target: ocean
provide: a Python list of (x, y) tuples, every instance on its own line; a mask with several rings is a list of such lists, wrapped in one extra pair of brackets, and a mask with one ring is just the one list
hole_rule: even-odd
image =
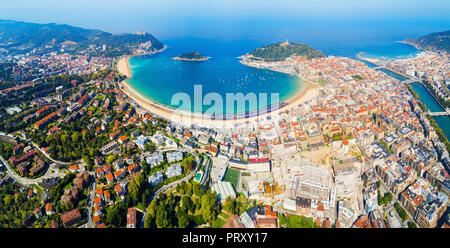
[[(206, 18), (174, 19), (160, 24), (164, 27), (164, 31), (155, 23), (148, 23), (156, 32), (155, 36), (169, 47), (158, 55), (130, 58), (130, 67), (134, 78), (128, 81), (130, 85), (144, 96), (169, 107), (181, 107), (171, 103), (172, 97), (177, 93), (186, 93), (194, 100), (194, 85), (202, 85), (202, 94), (217, 93), (225, 100), (225, 93), (278, 93), (280, 101), (284, 101), (306, 86), (305, 82), (286, 74), (252, 68), (240, 64), (237, 57), (263, 45), (281, 41), (304, 43), (322, 51), (325, 55), (344, 56), (356, 59), (358, 52), (365, 52), (364, 56), (370, 58), (402, 59), (416, 56), (421, 52), (413, 46), (398, 42), (406, 38), (417, 37), (448, 28), (448, 23), (438, 19), (425, 21), (418, 19), (401, 20), (389, 19), (371, 19), (363, 20), (341, 19), (288, 18), (279, 16), (234, 19)], [(171, 58), (190, 51), (195, 51), (212, 58), (204, 62), (189, 62), (172, 60)], [(245, 111), (254, 111), (251, 106), (229, 109), (224, 102), (224, 113), (232, 113), (239, 114)], [(449, 129), (447, 121), (448, 117), (435, 119), (448, 136)], [(209, 106), (204, 106), (202, 111), (206, 111)], [(194, 111), (193, 107), (184, 109)], [(270, 98), (266, 104), (271, 105)]]
[[(273, 93), (277, 93), (280, 102), (286, 101), (301, 89), (305, 88), (306, 83), (296, 77), (272, 71), (253, 68), (243, 65), (239, 61), (238, 57), (258, 47), (268, 44), (250, 39), (222, 39), (183, 37), (162, 41), (169, 47), (158, 55), (134, 57), (130, 59), (130, 68), (134, 77), (128, 81), (129, 85), (146, 97), (166, 106), (185, 110), (194, 111), (194, 105), (187, 107), (180, 104), (172, 104), (172, 98), (178, 93), (187, 93), (194, 102), (194, 85), (201, 85), (203, 96), (209, 93), (216, 93), (222, 96), (223, 102), (223, 113), (241, 114), (245, 112), (252, 112), (275, 103), (268, 97), (267, 104), (262, 103), (256, 108), (251, 105), (230, 107), (225, 102), (227, 93), (235, 94), (240, 93), (244, 94), (253, 93), (257, 95), (265, 93), (269, 96)], [(364, 56), (375, 58), (380, 57), (391, 58), (408, 58), (416, 55), (421, 52), (412, 46), (394, 41), (383, 44), (368, 45), (363, 51), (367, 52)], [(346, 47), (313, 47), (323, 51), (326, 55), (345, 56), (356, 58), (356, 54), (361, 51), (348, 44)], [(189, 51), (197, 51), (211, 58), (207, 61), (199, 62), (179, 61), (171, 59)], [(294, 39), (290, 41), (307, 43), (301, 40)], [(202, 112), (206, 111), (209, 106), (204, 105)]]
[[(130, 58), (130, 68), (133, 77), (128, 81), (129, 85), (146, 97), (164, 105), (194, 112), (194, 85), (202, 85), (202, 98), (209, 93), (218, 93), (223, 100), (223, 114), (241, 114), (245, 112), (254, 112), (275, 103), (271, 98), (271, 94), (276, 93), (280, 102), (290, 98), (305, 86), (305, 82), (294, 76), (268, 70), (262, 70), (242, 65), (239, 61), (238, 56), (243, 55), (236, 52), (237, 48), (242, 49), (237, 43), (205, 42), (197, 49), (193, 48), (189, 39), (180, 39), (180, 40), (165, 42), (169, 47), (163, 52), (154, 56), (134, 57)], [(263, 102), (258, 102), (259, 107), (248, 104), (244, 106), (231, 106), (230, 102), (226, 102), (227, 94), (239, 94), (246, 95), (253, 92), (258, 99), (260, 94), (267, 93), (267, 104)], [(172, 58), (189, 51), (197, 51), (206, 56), (210, 57), (208, 61), (197, 62), (173, 60)], [(185, 93), (189, 95), (192, 103), (190, 107), (172, 103), (172, 98), (178, 93)], [(203, 112), (210, 106), (204, 105)]]

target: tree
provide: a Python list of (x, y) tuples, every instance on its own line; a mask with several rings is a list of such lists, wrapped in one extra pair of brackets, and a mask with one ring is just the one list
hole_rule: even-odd
[(287, 223), (286, 218), (284, 214), (279, 214), (278, 217), (279, 217), (279, 221), (280, 225), (285, 225)]
[(76, 132), (74, 132), (71, 137), (72, 138), (72, 142), (75, 144), (78, 144), (79, 143), (80, 133)]
[(407, 225), (408, 223), (408, 228), (417, 228), (417, 225), (413, 222), (408, 222)]
[(4, 204), (7, 206), (11, 204), (12, 198), (13, 198), (12, 195), (6, 195), (3, 200), (4, 200)]
[(168, 215), (168, 213), (163, 204), (159, 206), (158, 207), (156, 213), (156, 220), (155, 222), (157, 227), (160, 228), (168, 228), (172, 227), (171, 221)]
[(186, 210), (191, 212), (191, 213), (195, 212), (195, 206), (193, 202), (190, 197), (184, 196), (181, 199), (181, 201), (182, 207), (186, 209)]
[(152, 153), (156, 150), (156, 145), (152, 142), (151, 141), (147, 142), (144, 146), (144, 151), (146, 151)]
[(408, 219), (408, 215), (405, 210), (405, 209), (401, 207), (399, 203), (396, 202), (394, 205), (394, 207), (399, 215), (401, 217), (402, 221), (406, 221)]
[(198, 195), (196, 196), (201, 196), (205, 193), (205, 189), (198, 183), (193, 183), (193, 194)]
[(141, 165), (142, 165), (143, 173), (146, 177), (148, 177), (150, 173), (150, 167), (146, 161), (147, 160), (143, 159)]
[(67, 144), (69, 140), (69, 135), (68, 134), (65, 134), (61, 135), (61, 141), (63, 144)]
[(147, 209), (147, 215), (151, 216), (153, 219), (156, 215), (157, 204), (157, 200), (155, 198), (154, 201), (153, 199)]
[(145, 180), (142, 174), (139, 174), (134, 177), (134, 178), (130, 183), (128, 186), (128, 189), (129, 195), (133, 205), (137, 205), (140, 200), (141, 193), (144, 183)]
[(105, 223), (106, 225), (110, 225), (114, 227), (121, 227), (125, 226), (126, 221), (127, 209), (122, 203), (118, 203), (118, 204), (109, 209), (106, 214), (106, 218)]
[(89, 157), (85, 155), (83, 155), (82, 158), (86, 165), (88, 170), (91, 170), (93, 166)]
[(178, 227), (181, 228), (185, 228), (189, 226), (189, 220), (185, 209), (183, 207), (182, 209), (178, 211)]
[(112, 154), (110, 155), (106, 158), (106, 162), (107, 164), (111, 164), (115, 159), (116, 161), (116, 156)]
[(201, 206), (200, 210), (204, 219), (205, 222), (212, 224), (216, 217), (217, 213), (216, 203), (217, 199), (217, 195), (216, 193), (209, 190), (201, 197)]
[(187, 182), (183, 181), (181, 183), (177, 185), (177, 192), (178, 192), (183, 195), (185, 194), (186, 183)]
[(392, 201), (392, 197), (393, 197), (391, 193), (389, 192), (387, 192), (384, 197), (386, 197), (387, 201), (387, 202), (391, 202)]
[(236, 209), (236, 200), (230, 197), (227, 197), (223, 205), (225, 211), (227, 211), (229, 213), (234, 214)]
[(186, 171), (186, 172), (190, 172), (193, 168), (195, 163), (195, 159), (191, 156), (188, 157), (184, 160), (183, 160), (182, 164)]
[(191, 195), (192, 197), (192, 184), (190, 183), (186, 183), (185, 190), (185, 194), (190, 197)]
[(154, 218), (151, 216), (147, 214), (147, 215), (144, 222), (144, 228), (150, 228), (154, 226)]

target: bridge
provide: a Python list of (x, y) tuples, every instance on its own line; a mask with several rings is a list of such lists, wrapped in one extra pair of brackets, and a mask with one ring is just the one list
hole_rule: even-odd
[(408, 84), (418, 81), (413, 79), (407, 79), (409, 80), (402, 81), (402, 83)]
[(438, 112), (432, 112), (428, 111), (428, 114), (431, 116), (443, 116), (450, 115), (450, 110), (446, 110), (448, 111)]

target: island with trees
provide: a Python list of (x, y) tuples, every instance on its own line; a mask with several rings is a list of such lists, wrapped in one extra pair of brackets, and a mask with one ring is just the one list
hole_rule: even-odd
[(241, 57), (247, 60), (256, 60), (266, 62), (272, 62), (283, 61), (290, 57), (298, 57), (310, 59), (315, 58), (325, 57), (325, 55), (320, 51), (313, 48), (306, 44), (302, 44), (290, 42), (280, 42), (261, 47), (254, 50)]
[(177, 57), (172, 58), (176, 60), (189, 61), (205, 61), (209, 59), (208, 57), (204, 56), (198, 52), (192, 51), (194, 52), (191, 52), (185, 53)]

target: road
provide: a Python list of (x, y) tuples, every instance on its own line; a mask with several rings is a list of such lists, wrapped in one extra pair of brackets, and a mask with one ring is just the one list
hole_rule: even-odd
[(209, 157), (206, 163), (206, 167), (204, 171), (205, 174), (204, 174), (200, 183), (200, 184), (204, 186), (208, 181), (210, 171), (212, 166), (211, 163), (212, 165), (212, 161)]
[[(403, 207), (401, 203), (399, 202), (398, 201), (397, 196), (392, 192), (390, 190), (381, 179), (378, 174), (376, 174), (378, 179), (381, 183), (380, 184), (384, 192), (390, 192), (392, 195), (393, 196), (392, 201), (384, 206), (382, 206), (383, 212), (387, 211), (385, 210), (392, 206), (392, 208), (394, 204), (398, 202), (400, 205), (401, 206)], [(414, 223), (418, 226), (419, 226), (411, 217), (409, 212), (405, 210), (406, 212), (408, 217), (407, 221), (409, 221)], [(380, 193), (383, 194), (383, 192)]]
[[(91, 185), (91, 190), (89, 194), (89, 197), (87, 205), (88, 205), (88, 209), (87, 224), (87, 228), (94, 228), (94, 225), (92, 219), (92, 211), (94, 206), (94, 201), (96, 190), (95, 191), (96, 185), (95, 180), (93, 180), (93, 182)], [(93, 172), (92, 174), (90, 172), (92, 179), (93, 177)]]
[(79, 163), (81, 160), (82, 159), (72, 162), (65, 162), (56, 160), (52, 158), (46, 153), (36, 144), (33, 142), (31, 142), (33, 146), (45, 156), (51, 161), (59, 165), (61, 165), (65, 166)]
[(16, 174), (12, 169), (7, 161), (1, 156), (0, 155), (0, 159), (4, 165), (6, 169), (6, 172), (9, 176), (11, 178), (15, 181), (23, 185), (28, 185), (35, 184), (39, 182), (44, 179), (56, 177), (66, 175), (57, 172), (53, 172), (54, 168), (56, 164), (54, 163), (50, 164), (50, 165), (45, 174), (38, 178), (33, 179), (22, 177)]
[(22, 177), (18, 175), (14, 172), (10, 166), (8, 161), (1, 156), (0, 155), (0, 159), (4, 165), (6, 169), (6, 173), (15, 181), (23, 185), (28, 185), (35, 184), (39, 182), (44, 179), (51, 178), (59, 176), (65, 176), (65, 174), (59, 173), (56, 169), (56, 172), (53, 171), (60, 165), (69, 165), (74, 163), (69, 163), (55, 160), (50, 157), (40, 148), (33, 141), (32, 143), (30, 139), (28, 140), (23, 138), (19, 136), (14, 135), (14, 136), (27, 143), (31, 142), (34, 148), (41, 152), (45, 156), (52, 162), (46, 172), (41, 176), (37, 178), (33, 179)]

